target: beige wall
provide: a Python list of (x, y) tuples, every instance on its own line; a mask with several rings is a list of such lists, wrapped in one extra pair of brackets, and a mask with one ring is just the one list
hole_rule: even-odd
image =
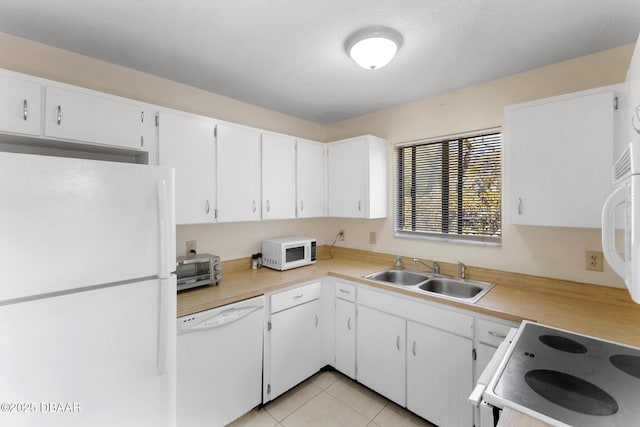
[[(504, 107), (511, 104), (623, 82), (634, 45), (626, 45), (621, 47), (458, 90), (328, 125), (326, 129), (327, 140), (334, 140), (366, 133), (370, 133), (389, 140), (389, 194), (393, 195), (393, 144), (413, 140), (502, 126)], [(621, 287), (623, 281), (607, 267), (603, 273), (585, 271), (585, 250), (601, 250), (600, 230), (592, 230), (540, 227), (504, 226), (503, 241), (500, 247), (399, 238), (393, 236), (393, 217), (385, 220), (363, 221), (331, 219), (327, 221), (327, 240), (333, 237), (339, 228), (347, 230), (344, 246), (449, 262), (459, 261), (471, 265), (556, 278)], [(377, 245), (369, 244), (369, 231), (377, 231)], [(392, 212), (392, 195), (389, 201), (389, 212)]]
[[(406, 104), (352, 119), (324, 126), (245, 103), (154, 76), (37, 43), (0, 33), (0, 67), (11, 70), (93, 89), (172, 108), (311, 139), (328, 141), (369, 133), (389, 140), (390, 171), (393, 171), (392, 143), (493, 127), (501, 125), (504, 105), (622, 82), (634, 47), (629, 45)], [(199, 251), (219, 254), (225, 259), (245, 257), (259, 250), (262, 238), (288, 234), (316, 235), (321, 243), (331, 243), (338, 229), (346, 229), (346, 240), (339, 245), (451, 262), (462, 261), (469, 265), (616, 286), (622, 286), (619, 278), (608, 269), (603, 274), (584, 271), (584, 250), (600, 250), (599, 230), (587, 230), (505, 226), (502, 246), (496, 247), (394, 238), (391, 217), (383, 220), (314, 219), (228, 224), (182, 226), (177, 227), (177, 253), (185, 254), (185, 240), (197, 240)], [(370, 231), (377, 231), (378, 241), (375, 245), (368, 244)], [(391, 174), (388, 185), (389, 194), (393, 195)]]

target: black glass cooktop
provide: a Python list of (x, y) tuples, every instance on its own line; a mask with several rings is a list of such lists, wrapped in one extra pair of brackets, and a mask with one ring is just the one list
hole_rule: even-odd
[(497, 396), (533, 411), (572, 426), (640, 426), (640, 349), (524, 321), (514, 341), (508, 360), (493, 391)]

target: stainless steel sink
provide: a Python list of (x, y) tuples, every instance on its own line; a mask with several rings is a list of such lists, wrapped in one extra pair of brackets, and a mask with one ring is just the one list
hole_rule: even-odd
[(487, 293), (495, 285), (490, 283), (480, 282), (463, 279), (454, 279), (444, 276), (427, 273), (419, 271), (402, 269), (389, 269), (380, 271), (363, 276), (364, 278), (396, 286), (419, 293), (424, 293), (443, 298), (471, 303), (475, 303)]
[(402, 269), (390, 269), (377, 272), (364, 276), (364, 278), (401, 286), (411, 286), (418, 285), (432, 278), (433, 276), (422, 272)]

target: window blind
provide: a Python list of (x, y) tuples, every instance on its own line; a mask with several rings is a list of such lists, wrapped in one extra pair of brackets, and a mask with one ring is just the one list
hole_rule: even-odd
[(489, 134), (451, 138), (439, 141), (419, 142), (397, 147), (396, 206), (396, 233), (481, 241), (500, 242), (501, 233), (501, 133), (491, 133)]

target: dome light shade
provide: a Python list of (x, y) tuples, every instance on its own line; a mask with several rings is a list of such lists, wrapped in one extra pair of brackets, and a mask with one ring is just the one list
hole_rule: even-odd
[(402, 42), (402, 37), (397, 31), (384, 27), (369, 27), (361, 30), (350, 36), (345, 45), (347, 52), (354, 61), (363, 68), (373, 70), (381, 68), (390, 62), (394, 57)]

